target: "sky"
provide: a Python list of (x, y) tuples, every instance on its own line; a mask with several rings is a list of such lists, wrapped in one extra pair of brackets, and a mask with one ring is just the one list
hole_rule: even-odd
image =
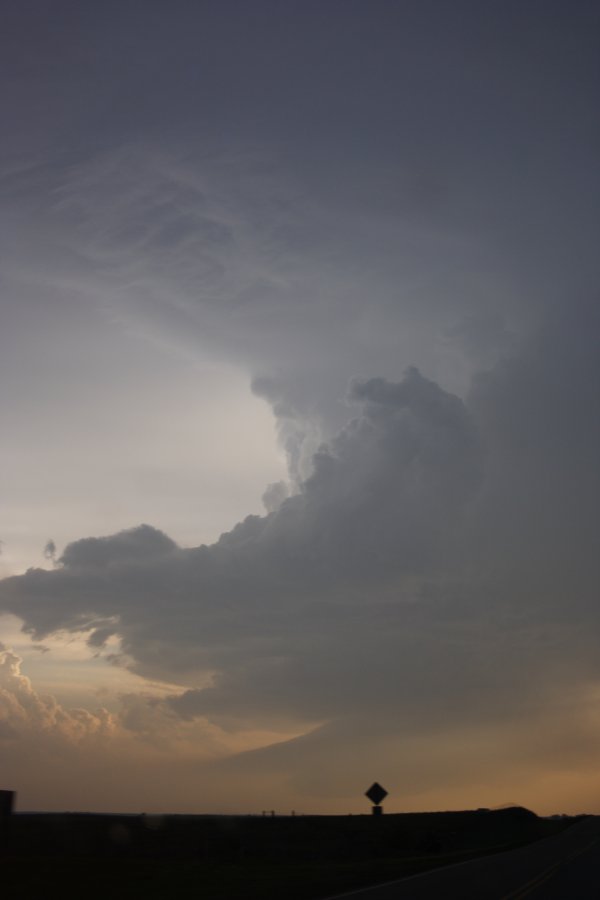
[(5, 0), (0, 11), (0, 214), (0, 382), (3, 388), (0, 550), (0, 787), (18, 791), (18, 809), (222, 813), (368, 813), (364, 792), (375, 779), (389, 791), (388, 811), (464, 808), (517, 803), (543, 813), (600, 811), (598, 295), (600, 8), (588, 0), (216, 0)]

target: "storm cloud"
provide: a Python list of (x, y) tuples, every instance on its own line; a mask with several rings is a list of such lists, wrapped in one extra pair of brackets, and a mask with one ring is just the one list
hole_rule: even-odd
[(476, 378), (467, 404), (410, 368), (398, 384), (379, 378), (353, 383), (350, 396), (359, 411), (331, 442), (314, 454), (312, 474), (271, 514), (248, 517), (213, 545), (183, 550), (163, 534), (146, 525), (106, 538), (87, 538), (67, 546), (55, 571), (35, 570), (0, 583), (3, 608), (19, 616), (36, 641), (60, 629), (87, 633), (95, 648), (113, 633), (122, 641), (122, 663), (143, 674), (189, 686), (163, 703), (184, 720), (202, 716), (235, 730), (255, 721), (267, 727), (349, 721), (358, 733), (376, 722), (387, 734), (410, 728), (412, 734), (500, 721), (546, 714), (551, 696), (597, 683), (598, 616), (595, 606), (598, 566), (594, 549), (597, 495), (598, 429), (589, 427), (598, 376), (594, 334), (595, 309), (587, 306), (575, 320), (557, 322), (492, 370)]
[(17, 616), (27, 636), (52, 648), (85, 642), (94, 666), (123, 674), (125, 686), (106, 714), (78, 711), (24, 679), (27, 652), (1, 650), (3, 757), (48, 805), (58, 802), (32, 764), (19, 769), (19, 746), (37, 761), (35, 743), (64, 749), (81, 783), (121, 753), (132, 788), (126, 804), (144, 803), (143, 772), (171, 772), (180, 808), (190, 809), (188, 775), (221, 809), (255, 805), (263, 788), (295, 805), (304, 797), (331, 799), (342, 810), (368, 767), (388, 785), (411, 786), (411, 804), (465, 803), (491, 782), (498, 802), (542, 798), (549, 778), (556, 798), (581, 798), (598, 746), (598, 330), (598, 6), (591, 2), (402, 2), (205, 2), (23, 2), (2, 9), (2, 111), (7, 137), (0, 151), (0, 206), (7, 234), (0, 255), (0, 378), (5, 390), (0, 610)]

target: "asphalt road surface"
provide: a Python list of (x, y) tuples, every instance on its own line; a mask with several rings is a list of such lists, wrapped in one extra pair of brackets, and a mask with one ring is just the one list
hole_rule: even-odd
[(435, 871), (370, 888), (337, 896), (359, 900), (523, 900), (600, 900), (600, 817), (588, 817), (559, 834), (518, 849), (439, 869)]

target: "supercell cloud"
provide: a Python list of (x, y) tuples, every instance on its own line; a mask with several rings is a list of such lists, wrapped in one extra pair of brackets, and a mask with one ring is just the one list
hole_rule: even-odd
[[(113, 634), (121, 640), (121, 663), (148, 677), (179, 684), (187, 689), (153, 701), (154, 709), (188, 722), (198, 718), (233, 731), (251, 727), (313, 731), (304, 751), (327, 769), (338, 750), (355, 741), (385, 759), (401, 735), (415, 741), (456, 741), (458, 732), (472, 730), (475, 748), (496, 728), (495, 742), (509, 758), (547, 726), (554, 704), (576, 703), (569, 728), (586, 731), (592, 693), (598, 686), (595, 531), (598, 445), (597, 430), (590, 427), (598, 370), (593, 336), (598, 316), (587, 308), (547, 329), (511, 357), (477, 379), (466, 403), (411, 368), (397, 384), (381, 378), (354, 382), (349, 396), (358, 414), (314, 456), (312, 474), (271, 514), (248, 517), (212, 545), (183, 550), (161, 532), (145, 525), (110, 537), (84, 539), (68, 545), (54, 571), (34, 570), (1, 583), (2, 606), (22, 618), (26, 629), (38, 640), (56, 631), (89, 632), (90, 646), (99, 647)], [(272, 765), (297, 767), (296, 741), (280, 747)], [(423, 781), (432, 777), (420, 753)], [(560, 741), (556, 753), (564, 760), (565, 749)]]
[[(0, 154), (0, 203), (8, 234), (2, 252), (0, 374), (5, 390), (5, 517), (2, 536), (0, 611), (18, 617), (27, 636), (53, 647), (58, 700), (21, 674), (36, 658), (2, 648), (0, 655), (0, 759), (34, 808), (88, 803), (97, 808), (148, 808), (145, 779), (156, 782), (156, 809), (260, 809), (265, 791), (297, 808), (350, 810), (364, 780), (382, 779), (406, 807), (522, 802), (547, 812), (584, 806), (600, 741), (598, 645), (598, 328), (597, 5), (592, 3), (359, 2), (303, 3), (103, 3), (64, 3), (10, 4), (2, 11), (3, 118), (9, 136)], [(67, 704), (69, 648), (81, 644), (98, 673), (114, 665), (128, 687), (108, 697), (100, 679), (86, 710)], [(52, 787), (38, 773), (47, 748), (53, 748)]]

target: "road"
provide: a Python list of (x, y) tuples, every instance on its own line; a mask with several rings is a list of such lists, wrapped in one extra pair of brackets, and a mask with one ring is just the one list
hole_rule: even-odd
[(589, 817), (577, 823), (562, 833), (518, 849), (439, 869), (431, 872), (370, 888), (344, 894), (337, 897), (358, 900), (526, 900), (600, 900), (600, 817)]

